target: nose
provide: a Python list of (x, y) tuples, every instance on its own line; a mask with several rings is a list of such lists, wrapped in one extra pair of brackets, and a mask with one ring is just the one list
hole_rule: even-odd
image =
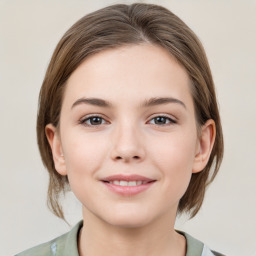
[(115, 131), (113, 131), (112, 144), (111, 154), (111, 158), (115, 161), (126, 162), (126, 163), (136, 161), (134, 162), (139, 162), (144, 160), (145, 156), (145, 152), (144, 148), (143, 137), (139, 129), (129, 124), (124, 125), (120, 127), (116, 127)]

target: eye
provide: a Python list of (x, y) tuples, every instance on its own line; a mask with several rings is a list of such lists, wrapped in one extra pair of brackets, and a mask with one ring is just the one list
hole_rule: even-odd
[(99, 116), (89, 116), (91, 117), (87, 117), (81, 120), (80, 123), (86, 126), (100, 126), (100, 125), (108, 123), (108, 122), (101, 117)]
[(159, 125), (164, 125), (173, 124), (177, 123), (177, 122), (169, 117), (163, 116), (157, 116), (153, 118), (149, 121), (150, 124)]

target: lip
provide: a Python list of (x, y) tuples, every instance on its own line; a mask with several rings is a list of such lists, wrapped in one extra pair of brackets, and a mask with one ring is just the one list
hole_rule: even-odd
[[(143, 192), (148, 189), (154, 184), (156, 180), (151, 179), (140, 175), (113, 175), (104, 178), (101, 180), (104, 185), (111, 191), (117, 194), (124, 196), (133, 196)], [(133, 186), (124, 186), (116, 185), (112, 183), (108, 183), (115, 180), (130, 181), (140, 181), (144, 182), (144, 184)]]

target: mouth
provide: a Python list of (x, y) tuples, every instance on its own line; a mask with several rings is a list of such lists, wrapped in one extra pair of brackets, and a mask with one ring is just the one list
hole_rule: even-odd
[(130, 176), (124, 175), (114, 175), (105, 178), (101, 180), (111, 191), (124, 196), (130, 196), (135, 195), (146, 190), (152, 185), (157, 181), (146, 177), (138, 175), (128, 175)]
[[(113, 181), (102, 181), (110, 184), (112, 184), (120, 186), (138, 186), (140, 185), (150, 183), (146, 181), (136, 180), (138, 181), (131, 181), (119, 180), (115, 180)], [(152, 182), (154, 181), (149, 181)]]

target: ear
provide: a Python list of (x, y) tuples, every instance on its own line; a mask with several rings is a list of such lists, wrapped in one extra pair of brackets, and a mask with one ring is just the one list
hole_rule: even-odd
[(203, 170), (207, 164), (214, 144), (216, 133), (215, 123), (214, 120), (210, 119), (202, 126), (200, 136), (198, 140), (198, 144), (197, 146), (196, 153), (194, 161), (193, 170), (192, 172), (195, 173), (199, 172)]
[(56, 171), (60, 174), (64, 176), (68, 174), (67, 173), (64, 155), (63, 154), (61, 142), (60, 137), (56, 128), (56, 127), (51, 124), (48, 124), (45, 128), (45, 132), (52, 151), (53, 159), (55, 166)]

